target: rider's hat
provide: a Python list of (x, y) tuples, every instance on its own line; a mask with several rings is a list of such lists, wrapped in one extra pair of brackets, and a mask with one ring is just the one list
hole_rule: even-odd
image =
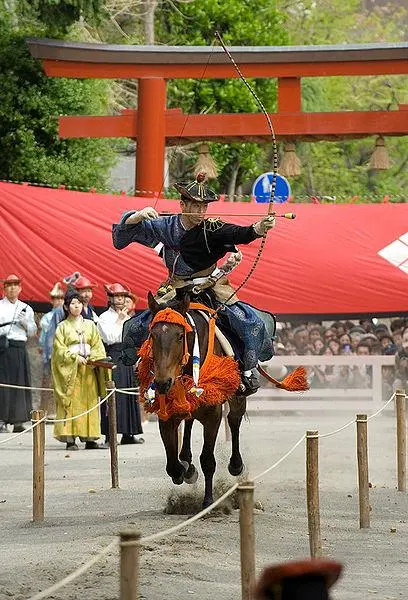
[(195, 180), (189, 183), (181, 182), (173, 184), (181, 195), (182, 199), (191, 200), (197, 202), (202, 202), (206, 203), (213, 202), (218, 200), (218, 195), (210, 188), (205, 184), (206, 174), (200, 171), (197, 175)]
[(336, 582), (342, 571), (342, 564), (334, 560), (322, 559), (311, 559), (313, 560), (295, 561), (270, 566), (264, 569), (256, 585), (254, 596), (255, 600), (289, 600), (293, 598), (301, 598), (307, 600), (329, 600), (329, 588)]

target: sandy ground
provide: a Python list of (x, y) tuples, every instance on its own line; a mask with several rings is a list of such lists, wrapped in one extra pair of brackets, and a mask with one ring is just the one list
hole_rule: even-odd
[[(165, 474), (164, 454), (155, 421), (145, 426), (145, 445), (119, 447), (120, 469), (120, 490), (110, 490), (109, 450), (81, 451), (67, 455), (64, 446), (53, 440), (51, 426), (47, 426), (46, 455), (46, 518), (42, 525), (31, 524), (32, 475), (31, 434), (24, 435), (0, 447), (0, 600), (24, 600), (67, 575), (109, 543), (119, 531), (130, 526), (147, 535), (167, 528), (184, 520), (185, 516), (163, 514), (169, 495), (194, 491), (196, 498), (202, 498), (203, 475), (194, 486), (174, 487)], [(336, 600), (349, 600), (406, 598), (408, 587), (408, 496), (396, 490), (395, 443), (395, 423), (391, 407), (369, 423), (371, 530), (359, 530), (354, 425), (334, 436), (322, 439), (320, 449), (321, 517), (324, 555), (343, 561), (346, 570), (333, 595)], [(235, 600), (240, 598), (240, 572), (238, 510), (220, 514), (198, 521), (179, 533), (150, 544), (143, 550), (141, 562), (141, 597), (150, 600), (168, 600), (189, 598)], [(262, 505), (255, 515), (257, 571), (267, 564), (309, 556), (305, 502), (304, 446), (300, 445), (287, 460), (256, 484), (256, 498)], [(334, 430), (355, 416), (359, 409), (358, 405), (347, 407), (347, 411), (275, 411), (266, 416), (252, 416), (242, 426), (242, 450), (250, 474), (256, 475), (280, 458), (308, 429), (318, 429), (322, 433)], [(115, 549), (78, 580), (53, 594), (54, 600), (111, 600), (119, 597), (118, 554)], [(217, 448), (219, 488), (234, 483), (226, 469), (230, 447), (221, 428)], [(195, 461), (197, 465), (202, 428), (196, 423), (194, 431)]]

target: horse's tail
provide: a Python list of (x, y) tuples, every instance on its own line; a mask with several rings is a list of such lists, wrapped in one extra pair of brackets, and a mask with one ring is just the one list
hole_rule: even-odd
[(307, 381), (306, 373), (306, 369), (302, 366), (298, 367), (281, 381), (278, 380), (272, 377), (258, 364), (257, 369), (261, 375), (278, 388), (288, 391), (305, 391), (309, 389), (309, 385)]

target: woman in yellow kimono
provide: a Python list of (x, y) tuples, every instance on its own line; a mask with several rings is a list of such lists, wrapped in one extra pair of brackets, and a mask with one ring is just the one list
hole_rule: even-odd
[[(81, 314), (83, 307), (78, 291), (68, 291), (65, 296), (63, 309), (66, 317), (57, 327), (54, 340), (51, 364), (53, 384), (57, 410), (56, 419), (69, 419), (85, 412), (98, 403), (98, 398), (106, 395), (105, 383), (110, 377), (109, 370), (99, 367), (93, 367), (89, 362), (105, 358), (106, 354), (102, 340), (94, 322), (83, 318)], [(96, 440), (100, 437), (100, 422), (99, 409), (96, 408), (87, 414), (76, 419), (56, 423), (54, 427), (54, 437), (60, 441), (65, 442), (67, 450), (78, 450), (76, 443), (76, 437), (85, 443), (85, 449), (95, 449), (100, 448)]]

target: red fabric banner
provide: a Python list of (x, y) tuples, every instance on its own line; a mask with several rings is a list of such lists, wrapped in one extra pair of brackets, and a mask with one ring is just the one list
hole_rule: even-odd
[[(269, 235), (261, 260), (246, 286), (239, 293), (241, 299), (278, 315), (347, 315), (369, 313), (377, 315), (408, 311), (408, 204), (383, 204), (297, 204), (275, 205), (276, 212), (294, 211), (297, 215), (295, 220), (277, 219), (277, 226)], [(49, 302), (48, 293), (56, 281), (77, 270), (97, 284), (94, 294), (94, 305), (103, 306), (107, 303), (102, 283), (119, 282), (128, 285), (140, 299), (137, 308), (145, 308), (148, 289), (155, 291), (167, 275), (156, 252), (135, 243), (120, 252), (113, 247), (111, 237), (111, 224), (118, 221), (123, 211), (153, 205), (158, 211), (179, 212), (178, 202), (162, 199), (157, 202), (151, 199), (51, 189), (18, 184), (0, 183), (0, 279), (13, 272), (23, 278), (22, 299), (33, 302)], [(209, 212), (220, 216), (231, 213), (225, 220), (239, 224), (254, 223), (267, 209), (265, 204), (217, 202), (210, 204)], [(244, 259), (230, 277), (236, 287), (248, 273), (259, 247), (259, 241), (242, 248)]]

